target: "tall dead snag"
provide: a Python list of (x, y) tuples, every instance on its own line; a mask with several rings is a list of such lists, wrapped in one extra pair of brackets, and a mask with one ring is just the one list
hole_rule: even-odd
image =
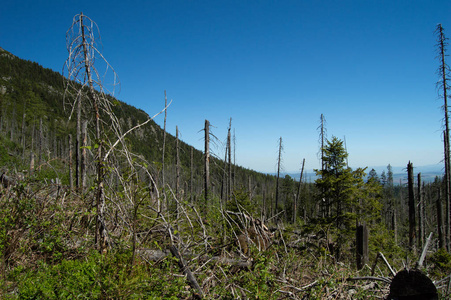
[(68, 157), (69, 165), (69, 175), (70, 187), (70, 191), (73, 191), (74, 186), (73, 185), (73, 168), (72, 157), (73, 153), (72, 140), (72, 136), (73, 135), (69, 134), (69, 153)]
[(412, 251), (414, 250), (415, 240), (415, 229), (416, 225), (415, 220), (415, 211), (414, 190), (414, 181), (413, 168), (413, 164), (409, 161), (408, 166), (407, 164), (408, 180), (408, 196), (409, 218), (409, 250)]
[(445, 248), (445, 241), (443, 231), (443, 216), (442, 209), (441, 192), (441, 188), (440, 185), (437, 189), (436, 209), (437, 211), (437, 231), (439, 243), (439, 247), (441, 248)]
[(445, 239), (448, 252), (450, 249), (450, 219), (451, 179), (451, 175), (450, 148), (449, 141), (450, 143), (449, 132), (448, 99), (449, 80), (450, 70), (445, 61), (446, 52), (448, 44), (447, 39), (444, 34), (444, 30), (441, 24), (438, 24), (435, 32), (437, 36), (437, 42), (438, 58), (440, 62), (438, 72), (440, 79), (437, 85), (440, 96), (443, 97), (444, 103), (442, 107), (444, 114), (444, 149), (445, 177), (445, 205), (446, 209), (445, 220)]
[(279, 191), (279, 184), (281, 165), (281, 161), (282, 157), (281, 156), (283, 147), (282, 144), (282, 137), (280, 137), (279, 140), (279, 147), (277, 165), (277, 170), (276, 189), (275, 202), (274, 213), (277, 214), (278, 212)]
[(205, 120), (205, 129), (204, 127), (205, 135), (205, 147), (204, 151), (205, 155), (204, 160), (205, 158), (204, 165), (204, 195), (205, 207), (205, 211), (207, 211), (208, 203), (209, 192), (210, 180), (210, 168), (209, 170), (210, 154), (210, 124), (208, 120)]
[[(94, 64), (98, 65), (103, 63), (106, 70), (112, 69), (97, 47), (100, 35), (97, 25), (88, 17), (81, 13), (73, 18), (72, 24), (66, 34), (67, 47), (69, 55), (65, 65), (68, 73), (68, 78), (66, 92), (65, 96), (70, 95), (72, 100), (83, 109), (83, 101), (91, 110), (91, 117), (94, 122), (95, 129), (96, 167), (96, 191), (95, 195), (96, 219), (95, 243), (100, 251), (106, 250), (106, 229), (103, 220), (103, 211), (105, 206), (104, 189), (105, 172), (104, 165), (104, 146), (103, 131), (101, 125), (101, 112), (111, 115), (111, 105), (104, 91), (104, 86), (103, 82), (107, 73), (100, 74)], [(112, 82), (113, 86), (117, 85), (117, 77), (113, 69), (112, 74), (113, 78)], [(75, 104), (72, 109), (73, 112)]]
[(190, 164), (190, 194), (191, 204), (193, 204), (194, 192), (193, 194), (194, 189), (193, 191), (194, 179), (193, 181), (194, 175), (194, 162), (193, 147), (191, 147)]
[(226, 148), (224, 162), (223, 178), (221, 188), (221, 198), (223, 201), (227, 199), (230, 199), (231, 193), (232, 187), (231, 189), (232, 182), (231, 175), (232, 171), (231, 166), (231, 124), (232, 118), (230, 118), (229, 126), (228, 131), (226, 143)]
[(87, 140), (88, 140), (87, 133), (87, 121), (83, 121), (81, 125), (81, 150), (80, 148), (81, 157), (79, 163), (80, 173), (80, 177), (79, 186), (81, 193), (84, 193), (86, 185), (87, 171), (87, 149), (88, 145)]
[(228, 190), (227, 195), (228, 193), (228, 198), (229, 200), (232, 195), (233, 188), (232, 185), (232, 172), (231, 153), (231, 126), (232, 118), (230, 118), (229, 126), (228, 131), (227, 139), (228, 157)]
[(178, 206), (178, 201), (180, 201), (180, 166), (179, 147), (179, 135), (178, 126), (176, 126), (176, 196), (177, 198), (175, 202), (176, 202), (176, 206), (177, 220), (178, 218), (179, 211)]
[(425, 234), (424, 221), (425, 221), (424, 216), (425, 211), (424, 206), (424, 202), (423, 191), (421, 183), (421, 173), (418, 173), (417, 178), (417, 188), (418, 210), (418, 225), (419, 223), (418, 232), (418, 249), (422, 249), (424, 245)]
[[(324, 174), (326, 163), (324, 159), (324, 149), (327, 137), (326, 122), (325, 118), (323, 114), (321, 114), (320, 119), (320, 124), (318, 128), (319, 132), (319, 136), (320, 150), (319, 154), (321, 162), (321, 174)], [(329, 216), (330, 212), (330, 207), (329, 200), (325, 196), (322, 203), (321, 204), (322, 217), (326, 217)], [(323, 195), (325, 194), (325, 190), (321, 191)]]
[(76, 188), (79, 189), (80, 187), (81, 182), (80, 178), (81, 158), (81, 101), (80, 94), (77, 94), (77, 115), (76, 130), (75, 153), (75, 174)]
[[(167, 113), (167, 109), (165, 109), (164, 126), (163, 129), (163, 141), (162, 160), (162, 193), (164, 198), (164, 202), (166, 206), (166, 208), (169, 208), (169, 205), (167, 197), (165, 191), (165, 154), (166, 134), (166, 127)], [(166, 90), (164, 90), (165, 102), (165, 108), (167, 107), (167, 99)]]
[(294, 205), (294, 212), (293, 223), (295, 223), (297, 218), (297, 209), (298, 211), (297, 205), (299, 202), (299, 206), (301, 204), (300, 199), (300, 195), (302, 182), (304, 167), (305, 163), (305, 159), (304, 157), (302, 164), (302, 166), (300, 176), (298, 189), (297, 194), (295, 198)]

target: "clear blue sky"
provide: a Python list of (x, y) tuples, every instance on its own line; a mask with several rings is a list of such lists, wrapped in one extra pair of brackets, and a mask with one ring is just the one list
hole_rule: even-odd
[[(0, 6), (0, 47), (16, 55), (60, 72), (67, 57), (65, 35), (75, 15), (82, 12), (98, 23), (103, 43), (103, 53), (119, 75), (121, 88), (118, 98), (153, 115), (164, 107), (164, 89), (172, 103), (168, 112), (167, 130), (174, 135), (176, 124), (185, 142), (202, 150), (202, 129), (206, 118), (214, 125), (213, 132), (221, 141), (225, 139), (230, 116), (236, 136), (236, 158), (239, 165), (259, 171), (275, 172), (278, 140), (282, 136), (284, 146), (283, 163), (286, 172), (298, 171), (303, 157), (308, 171), (318, 167), (318, 130), (320, 114), (324, 114), (327, 121), (328, 137), (346, 138), (350, 167), (381, 166), (405, 166), (409, 160), (416, 166), (439, 164), (443, 158), (441, 101), (436, 90), (437, 70), (435, 26), (441, 22), (451, 39), (451, 1), (380, 1), (186, 1), (32, 1), (4, 0)], [(219, 146), (211, 150), (223, 158), (223, 148)], [(163, 116), (156, 118), (157, 124), (163, 124)]]

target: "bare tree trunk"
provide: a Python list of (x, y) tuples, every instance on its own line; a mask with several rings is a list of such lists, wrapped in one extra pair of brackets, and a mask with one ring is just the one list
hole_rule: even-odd
[(180, 201), (180, 163), (179, 150), (180, 152), (179, 145), (179, 135), (178, 126), (176, 126), (176, 193), (177, 201), (175, 201), (176, 203), (176, 209), (177, 219), (179, 218), (179, 214), (178, 201)]
[(77, 122), (75, 148), (76, 148), (75, 157), (75, 174), (76, 188), (78, 189), (82, 188), (81, 174), (81, 97), (78, 97), (77, 106)]
[(69, 163), (69, 179), (70, 191), (73, 191), (74, 186), (73, 183), (73, 171), (72, 166), (73, 168), (72, 157), (73, 153), (72, 140), (72, 136), (73, 135), (69, 134), (69, 153), (68, 157)]
[(16, 118), (16, 103), (14, 102), (12, 114), (11, 123), (10, 137), (11, 141), (13, 141), (15, 140), (15, 136)]
[(417, 178), (417, 184), (418, 184), (417, 188), (418, 208), (418, 215), (419, 229), (418, 233), (419, 233), (418, 243), (419, 249), (423, 249), (424, 243), (425, 234), (424, 221), (424, 202), (423, 191), (421, 183), (421, 173), (418, 173)]
[(232, 119), (230, 117), (230, 121), (227, 139), (228, 151), (228, 186), (227, 199), (230, 199), (232, 195), (233, 189), (232, 172), (231, 153), (231, 121)]
[(297, 204), (298, 200), (300, 205), (301, 203), (300, 198), (300, 194), (301, 190), (302, 180), (304, 168), (305, 163), (305, 159), (304, 157), (302, 164), (302, 166), (300, 176), (298, 189), (297, 194), (295, 198), (294, 205), (294, 214), (293, 223), (295, 223), (297, 218)]
[(279, 142), (278, 161), (277, 175), (276, 188), (275, 205), (274, 209), (274, 213), (276, 214), (278, 213), (279, 191), (279, 184), (280, 176), (281, 162), (282, 144), (282, 137), (280, 137)]
[(193, 179), (194, 175), (194, 160), (193, 149), (191, 146), (191, 154), (190, 171), (190, 194), (191, 204), (193, 204), (193, 197), (194, 193), (193, 189), (194, 181)]
[(85, 35), (85, 28), (83, 24), (83, 15), (81, 12), (80, 19), (80, 23), (82, 34), (82, 40), (84, 59), (84, 63), (88, 84), (88, 95), (93, 104), (93, 113), (95, 118), (96, 130), (97, 156), (97, 184), (96, 207), (96, 212), (97, 216), (95, 238), (95, 242), (101, 252), (106, 251), (106, 239), (105, 230), (103, 222), (104, 196), (104, 177), (103, 147), (103, 143), (101, 133), (100, 120), (99, 101), (95, 92), (94, 85), (91, 73), (91, 59), (88, 55), (88, 47)]
[[(324, 149), (326, 141), (326, 130), (325, 125), (326, 121), (325, 118), (323, 114), (321, 114), (320, 119), (320, 128), (319, 126), (320, 132), (320, 140), (321, 146), (320, 150), (321, 160), (321, 169), (322, 173), (323, 173), (325, 169), (326, 163), (324, 159)], [(327, 218), (330, 214), (330, 206), (329, 199), (325, 197), (323, 197), (322, 210), (322, 216)], [(325, 190), (324, 189), (321, 191), (323, 195), (325, 194)]]
[(414, 185), (413, 166), (410, 160), (407, 166), (408, 176), (408, 195), (409, 217), (409, 249), (410, 251), (414, 251), (415, 241), (415, 229), (416, 225), (415, 220), (415, 211), (414, 190)]
[(445, 221), (444, 219), (445, 225), (444, 232), (445, 246), (448, 251), (450, 250), (449, 246), (450, 238), (450, 218), (449, 214), (450, 210), (450, 201), (451, 191), (450, 187), (448, 183), (450, 182), (451, 172), (450, 174), (451, 169), (448, 169), (449, 162), (450, 158), (449, 153), (449, 139), (446, 138), (446, 131), (445, 129), (444, 136), (444, 144), (445, 160), (444, 158), (445, 164), (445, 174), (444, 178), (445, 184)]
[(451, 241), (450, 232), (450, 227), (451, 223), (450, 221), (451, 181), (451, 173), (450, 150), (449, 125), (448, 106), (447, 102), (448, 98), (448, 73), (449, 71), (445, 61), (446, 51), (447, 40), (444, 34), (444, 30), (441, 24), (438, 24), (436, 31), (438, 35), (438, 48), (440, 56), (440, 62), (439, 73), (441, 76), (441, 82), (439, 82), (443, 92), (444, 105), (442, 106), (445, 114), (444, 118), (445, 124), (444, 140), (444, 144), (445, 180), (446, 184), (445, 191), (445, 205), (446, 209), (445, 220), (445, 241), (447, 250), (450, 251), (450, 239)]
[(166, 195), (165, 188), (165, 155), (166, 135), (166, 130), (167, 110), (167, 99), (166, 90), (164, 90), (165, 102), (165, 115), (164, 120), (163, 135), (162, 164), (162, 191), (164, 199), (163, 203), (165, 203), (167, 210), (169, 207), (169, 201)]
[(228, 144), (226, 145), (223, 169), (223, 173), (221, 185), (221, 200), (224, 204), (226, 202), (224, 201), (228, 198), (227, 195), (228, 188), (227, 185), (228, 181), (227, 174), (228, 176), (227, 167), (228, 148)]
[(209, 194), (210, 178), (209, 162), (210, 158), (209, 144), (210, 142), (210, 135), (209, 130), (210, 124), (208, 120), (205, 120), (205, 162), (204, 179), (204, 183), (205, 199), (204, 197), (205, 205), (205, 211), (207, 211)]
[(363, 268), (364, 266), (368, 261), (369, 254), (368, 241), (368, 229), (366, 225), (367, 224), (357, 225), (356, 238), (356, 253), (357, 269), (359, 270)]
[(42, 118), (40, 118), (39, 129), (39, 134), (38, 151), (38, 165), (40, 166), (41, 164), (43, 148), (43, 138), (44, 140), (43, 133), (43, 127)]
[(441, 193), (441, 189), (442, 188), (438, 187), (438, 194), (436, 202), (437, 216), (437, 230), (439, 242), (439, 247), (444, 249), (445, 247), (445, 240), (443, 232), (443, 217), (442, 206)]
[(26, 146), (25, 129), (26, 109), (26, 98), (24, 101), (23, 110), (23, 114), (21, 130), (21, 144), (23, 148), (22, 151), (22, 158), (25, 162), (25, 150)]
[(397, 219), (396, 212), (397, 212), (396, 208), (393, 208), (393, 213), (392, 218), (393, 218), (392, 222), (393, 226), (394, 240), (395, 244), (397, 245), (398, 238), (397, 231)]
[(83, 121), (81, 125), (81, 135), (82, 141), (81, 148), (80, 153), (81, 151), (80, 168), (80, 190), (82, 194), (84, 193), (86, 185), (87, 171), (87, 121)]

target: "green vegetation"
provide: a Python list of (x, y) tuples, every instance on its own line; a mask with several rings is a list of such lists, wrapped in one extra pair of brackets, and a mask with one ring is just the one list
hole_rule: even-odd
[[(0, 169), (8, 179), (0, 191), (0, 298), (12, 299), (190, 299), (201, 294), (208, 299), (283, 299), (364, 299), (388, 295), (388, 284), (367, 279), (352, 281), (348, 278), (370, 276), (377, 253), (382, 252), (393, 267), (400, 270), (406, 262), (413, 267), (425, 242), (426, 233), (438, 231), (437, 199), (444, 189), (442, 179), (421, 186), (423, 214), (418, 224), (423, 224), (423, 231), (417, 235), (416, 252), (408, 250), (407, 186), (394, 185), (391, 166), (379, 176), (375, 171), (362, 168), (352, 169), (347, 166), (347, 152), (342, 141), (335, 137), (324, 139), (322, 151), (323, 168), (318, 171), (315, 183), (298, 182), (288, 175), (280, 179), (279, 202), (275, 205), (276, 177), (234, 166), (230, 181), (233, 185), (232, 194), (228, 197), (222, 191), (228, 176), (224, 162), (214, 157), (210, 160), (211, 192), (207, 204), (203, 199), (203, 153), (187, 145), (180, 141), (180, 166), (176, 165), (175, 137), (168, 135), (165, 150), (165, 189), (162, 185), (162, 148), (163, 130), (152, 121), (130, 133), (102, 164), (104, 186), (102, 207), (95, 203), (99, 193), (95, 151), (99, 145), (94, 133), (94, 120), (87, 118), (88, 126), (86, 169), (87, 182), (84, 189), (75, 185), (75, 143), (69, 144), (69, 135), (75, 136), (77, 127), (69, 103), (70, 98), (64, 98), (64, 80), (62, 76), (33, 62), (22, 60), (0, 49)], [(438, 247), (436, 233), (423, 269), (435, 279), (441, 279), (451, 273), (451, 258), (447, 251)], [(148, 120), (146, 113), (107, 95), (122, 132)], [(367, 226), (369, 256), (366, 266), (358, 271), (356, 267), (356, 228), (361, 225)], [(117, 138), (117, 133), (104, 122), (105, 137), (101, 141), (108, 152)], [(390, 269), (380, 261), (376, 267), (378, 277), (390, 277)], [(185, 260), (181, 262), (171, 254), (170, 247), (176, 247)], [(188, 278), (188, 269), (200, 285), (200, 292)], [(104, 248), (98, 248), (100, 236), (104, 239)], [(449, 294), (444, 287), (440, 292), (445, 299)], [(108, 120), (103, 112), (101, 120)]]

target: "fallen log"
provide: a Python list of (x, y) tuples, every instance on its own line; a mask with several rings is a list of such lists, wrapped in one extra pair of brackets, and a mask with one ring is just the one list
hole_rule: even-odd
[(190, 285), (196, 291), (193, 296), (197, 299), (201, 299), (203, 296), (203, 292), (198, 283), (196, 279), (188, 267), (185, 261), (177, 248), (173, 245), (169, 248), (172, 255), (177, 258), (179, 267), (186, 277)]

